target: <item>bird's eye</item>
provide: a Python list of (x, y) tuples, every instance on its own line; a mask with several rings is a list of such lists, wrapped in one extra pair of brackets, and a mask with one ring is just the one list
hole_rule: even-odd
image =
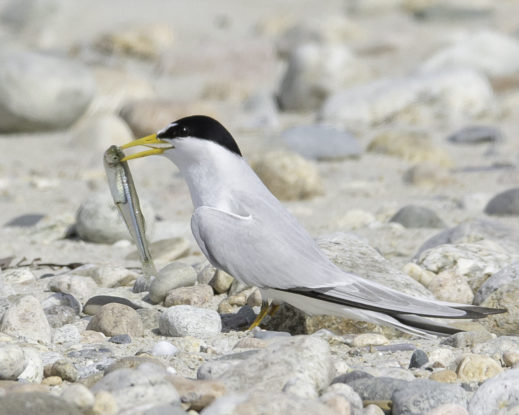
[(188, 128), (186, 126), (182, 126), (181, 130), (183, 134), (188, 134)]

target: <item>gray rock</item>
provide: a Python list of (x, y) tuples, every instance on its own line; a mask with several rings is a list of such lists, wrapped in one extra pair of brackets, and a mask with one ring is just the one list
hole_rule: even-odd
[(437, 215), (433, 210), (425, 207), (413, 205), (408, 205), (401, 208), (389, 221), (398, 223), (407, 228), (443, 228), (447, 226)]
[(0, 347), (0, 379), (5, 380), (16, 380), (23, 371), (25, 367), (25, 362), (23, 349), (17, 345), (11, 344), (2, 344)]
[(62, 274), (51, 278), (48, 286), (51, 291), (59, 293), (70, 294), (82, 302), (94, 294), (97, 285), (91, 277), (83, 277), (78, 275)]
[(44, 415), (83, 415), (77, 406), (49, 393), (39, 392), (27, 392), (25, 393), (13, 393), (0, 397), (0, 413), (5, 414)]
[(350, 157), (359, 157), (362, 153), (362, 147), (356, 138), (347, 131), (341, 130), (329, 125), (321, 124), (313, 124), (315, 125), (296, 126), (284, 131), (281, 136), (282, 141), (291, 150), (296, 152), (309, 159), (322, 160), (327, 160), (342, 159)]
[(42, 219), (46, 216), (45, 215), (36, 213), (37, 214), (24, 214), (16, 217), (8, 221), (4, 226), (7, 227), (31, 227), (35, 225)]
[(183, 304), (196, 306), (200, 306), (209, 302), (213, 297), (213, 289), (208, 285), (199, 284), (191, 287), (182, 287), (174, 289), (169, 292), (164, 300), (164, 306), (169, 307), (175, 305), (181, 305)]
[(458, 144), (469, 144), (492, 143), (499, 142), (504, 140), (504, 136), (501, 130), (496, 127), (488, 126), (468, 126), (451, 134), (448, 138), (448, 141)]
[(484, 210), (486, 214), (496, 216), (515, 216), (519, 215), (519, 188), (513, 188), (499, 193), (492, 198), (487, 204)]
[(503, 372), (492, 378), (484, 382), (473, 395), (469, 403), (468, 410), (471, 415), (478, 415), (497, 414), (500, 409), (511, 407), (519, 404), (519, 367)]
[(48, 343), (51, 341), (51, 328), (39, 301), (33, 296), (28, 295), (20, 298), (14, 303), (10, 305), (9, 309), (4, 314), (0, 326), (0, 331), (16, 337), (22, 337), (29, 341)]
[(49, 373), (53, 376), (58, 376), (67, 381), (72, 382), (76, 382), (79, 377), (78, 371), (70, 359), (60, 359), (53, 363)]
[(64, 293), (55, 293), (46, 298), (42, 303), (42, 307), (46, 310), (48, 308), (55, 306), (63, 306), (72, 309), (73, 313), (79, 315), (82, 310), (82, 306), (79, 300), (75, 298), (72, 294)]
[(273, 194), (280, 199), (287, 200), (298, 200), (310, 198), (323, 193), (323, 187), (322, 180), (316, 165), (312, 162), (295, 153), (284, 150), (277, 150), (268, 152), (262, 155), (252, 162), (252, 166), (254, 170)]
[(89, 298), (84, 305), (83, 312), (88, 315), (96, 315), (99, 311), (102, 306), (113, 303), (120, 304), (127, 306), (135, 310), (140, 309), (140, 306), (131, 301), (126, 298), (107, 295), (96, 295), (96, 296)]
[(139, 337), (143, 335), (143, 326), (139, 316), (135, 310), (125, 305), (116, 303), (111, 303), (103, 306), (90, 321), (87, 327), (87, 330), (92, 330), (99, 331), (108, 336), (127, 334), (133, 337)]
[(390, 400), (395, 391), (401, 388), (406, 388), (409, 382), (405, 380), (388, 377), (375, 377), (370, 375), (358, 378), (345, 376), (346, 377), (340, 377), (333, 380), (334, 383), (345, 383), (354, 389), (356, 393), (358, 393), (363, 400)]
[[(80, 378), (85, 378), (103, 371), (115, 361), (112, 350), (105, 344), (84, 344), (79, 348), (67, 352), (66, 357), (70, 358), (73, 362), (74, 366), (77, 370)], [(53, 362), (58, 359), (54, 359)]]
[(472, 351), (479, 354), (485, 354), (490, 356), (497, 360), (502, 360), (503, 354), (510, 351), (515, 351), (519, 349), (519, 337), (515, 336), (501, 336), (482, 343), (477, 344), (473, 346)]
[[(121, 240), (131, 240), (131, 237), (125, 224), (121, 216), (111, 197), (108, 192), (93, 194), (83, 201), (79, 207), (76, 214), (76, 230), (80, 238), (86, 241), (97, 243), (111, 244)], [(146, 234), (151, 236), (155, 221), (155, 215), (154, 210), (150, 204), (146, 199), (140, 198), (140, 203), (146, 224)]]
[(222, 323), (219, 315), (215, 310), (204, 309), (187, 305), (180, 305), (178, 306), (173, 306), (164, 311), (159, 320), (159, 329), (162, 334), (168, 336), (177, 336), (181, 337), (185, 336), (202, 337), (209, 337), (217, 335), (222, 330)]
[(107, 391), (113, 395), (118, 405), (119, 411), (127, 410), (138, 405), (151, 404), (155, 405), (168, 404), (180, 404), (180, 399), (179, 394), (167, 379), (167, 373), (161, 366), (151, 363), (145, 363), (140, 365), (137, 369), (130, 369), (126, 368), (114, 370), (106, 375), (91, 388), (92, 392)]
[(491, 332), (502, 335), (516, 335), (519, 331), (519, 305), (517, 301), (519, 294), (519, 278), (502, 285), (495, 291), (490, 294), (481, 302), (481, 306), (502, 309), (506, 309), (505, 313), (490, 315), (481, 322)]
[(411, 112), (414, 120), (419, 119), (425, 122), (435, 118), (453, 122), (479, 116), (486, 113), (493, 113), (495, 109), (495, 98), (491, 87), (487, 79), (477, 71), (466, 69), (439, 72), (434, 74), (416, 75), (401, 79), (387, 79), (379, 80), (355, 87), (336, 91), (325, 101), (320, 111), (319, 118), (325, 121), (345, 126), (354, 131), (363, 131), (374, 125), (379, 125), (406, 115)]
[(458, 385), (447, 384), (424, 379), (417, 379), (398, 389), (393, 393), (392, 398), (393, 403), (392, 410), (392, 414), (399, 415), (421, 415), (438, 406), (449, 403), (456, 403), (466, 408), (467, 402), (467, 396), (465, 391)]
[(81, 335), (78, 328), (71, 324), (67, 324), (55, 329), (53, 335), (53, 343), (58, 344), (66, 344), (77, 343), (81, 340)]
[[(422, 64), (420, 70), (424, 72), (435, 72), (439, 70), (457, 68), (472, 68), (490, 77), (497, 77), (511, 75), (515, 74), (519, 69), (519, 42), (515, 39), (504, 34), (488, 30), (484, 30), (472, 34), (461, 40), (437, 52)], [(485, 54), (480, 53), (485, 50)]]
[(86, 414), (94, 405), (95, 403), (95, 397), (91, 391), (84, 385), (80, 383), (75, 383), (66, 387), (61, 394), (61, 398), (70, 403), (73, 404)]
[(119, 334), (121, 335), (116, 335), (111, 337), (109, 340), (109, 342), (117, 344), (128, 344), (132, 342), (132, 341), (131, 337), (127, 334)]
[(327, 386), (330, 382), (334, 373), (334, 369), (328, 344), (325, 340), (311, 336), (297, 336), (272, 340), (268, 347), (257, 351), (244, 360), (239, 362), (228, 369), (217, 378), (231, 391), (238, 392), (249, 392), (254, 390), (273, 393), (281, 391), (288, 383), (296, 380), (301, 385), (308, 385), (315, 393)]
[(305, 111), (318, 109), (327, 96), (336, 90), (366, 79), (367, 71), (362, 62), (356, 58), (350, 50), (344, 45), (320, 45), (315, 43), (303, 45), (294, 50), (290, 56), (288, 66), (281, 82), (279, 93), (279, 99), (282, 109), (292, 111)]
[(40, 351), (35, 348), (29, 347), (23, 347), (24, 361), (24, 369), (22, 373), (18, 376), (18, 382), (41, 383), (43, 376), (44, 368), (42, 359), (40, 355)]
[(429, 360), (427, 355), (423, 350), (419, 349), (418, 349), (413, 352), (413, 353), (410, 360), (409, 368), (419, 368), (425, 365)]
[(339, 409), (341, 406), (340, 398), (344, 399), (348, 404), (350, 415), (363, 415), (363, 403), (359, 395), (348, 385), (341, 383), (336, 383), (327, 387), (320, 397), (320, 400), (333, 408)]
[(27, 132), (66, 128), (74, 122), (84, 113), (94, 94), (94, 81), (87, 69), (78, 63), (64, 58), (26, 51), (5, 49), (0, 52), (0, 86), (0, 132)]
[(156, 304), (162, 302), (168, 293), (175, 288), (191, 286), (196, 283), (196, 272), (192, 266), (179, 262), (174, 262), (161, 269), (156, 277), (152, 282), (150, 288), (150, 300)]
[(515, 262), (495, 273), (484, 282), (479, 289), (476, 294), (474, 300), (474, 304), (479, 305), (490, 295), (502, 287), (509, 284), (513, 281), (519, 280), (519, 262)]
[(74, 322), (76, 315), (75, 311), (71, 307), (60, 305), (54, 305), (44, 309), (45, 315), (49, 323), (52, 328), (57, 328), (70, 323)]
[(433, 236), (421, 245), (414, 257), (416, 259), (425, 251), (437, 246), (445, 244), (454, 244), (466, 242), (469, 243), (474, 243), (486, 240), (490, 240), (500, 245), (503, 249), (511, 252), (515, 252), (519, 251), (519, 236), (515, 230), (509, 226), (506, 226), (500, 223), (487, 220), (471, 220), (451, 228), (445, 230)]
[(493, 339), (493, 335), (487, 331), (483, 330), (479, 331), (472, 331), (462, 332), (456, 333), (448, 337), (441, 341), (441, 345), (446, 345), (458, 348), (470, 348), (476, 345), (476, 344), (480, 344)]

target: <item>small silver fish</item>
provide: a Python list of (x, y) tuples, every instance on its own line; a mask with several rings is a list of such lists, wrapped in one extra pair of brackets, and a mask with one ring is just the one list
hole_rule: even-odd
[(157, 272), (150, 254), (145, 234), (145, 221), (140, 206), (138, 197), (130, 171), (127, 162), (122, 162), (124, 155), (123, 151), (118, 147), (113, 145), (108, 148), (104, 154), (104, 165), (110, 190), (115, 204), (119, 210), (130, 233), (137, 247), (142, 265), (143, 273), (147, 276), (154, 276)]

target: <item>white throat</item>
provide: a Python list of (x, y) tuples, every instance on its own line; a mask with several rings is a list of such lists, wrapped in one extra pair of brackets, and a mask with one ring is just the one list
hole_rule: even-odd
[(179, 169), (187, 183), (195, 209), (200, 206), (208, 206), (232, 212), (236, 212), (237, 207), (233, 201), (232, 191), (258, 191), (262, 192), (266, 190), (263, 184), (242, 157), (209, 140), (204, 140), (191, 137), (175, 140), (175, 148), (169, 150), (164, 153)]

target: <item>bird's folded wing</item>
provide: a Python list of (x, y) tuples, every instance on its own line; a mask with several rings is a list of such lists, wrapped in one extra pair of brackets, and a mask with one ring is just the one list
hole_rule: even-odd
[(191, 220), (192, 231), (200, 247), (212, 264), (252, 286), (285, 290), (349, 306), (389, 313), (406, 313), (427, 316), (457, 318), (467, 317), (472, 309), (476, 313), (480, 312), (476, 307), (444, 303), (437, 301), (413, 297), (377, 283), (343, 271), (328, 260), (302, 227), (295, 222), (264, 221), (251, 215), (243, 216), (208, 207), (203, 206), (196, 209)]

